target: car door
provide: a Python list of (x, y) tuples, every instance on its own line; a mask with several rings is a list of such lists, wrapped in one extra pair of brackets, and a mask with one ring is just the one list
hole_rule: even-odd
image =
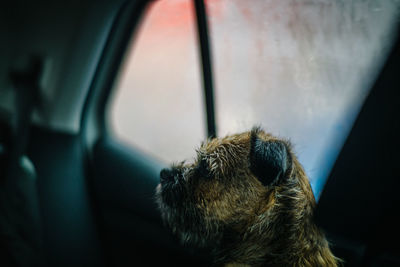
[[(100, 234), (109, 265), (149, 265), (153, 264), (174, 265), (207, 265), (209, 258), (208, 252), (179, 245), (162, 224), (154, 198), (154, 190), (158, 183), (160, 170), (168, 163), (190, 157), (189, 147), (193, 148), (211, 132), (209, 123), (214, 111), (208, 107), (206, 93), (201, 94), (200, 65), (207, 80), (204, 65), (195, 60), (196, 39), (182, 40), (177, 29), (182, 26), (182, 22), (194, 21), (195, 16), (183, 11), (195, 8), (187, 1), (171, 4), (159, 1), (153, 4), (133, 7), (129, 4), (121, 11), (98, 68), (85, 106), (82, 127), (83, 142), (87, 152), (89, 184), (96, 202), (95, 209), (99, 219)], [(228, 60), (218, 59), (216, 65), (217, 77), (223, 77), (219, 83), (228, 86), (217, 88), (220, 98), (215, 101), (219, 107), (219, 122), (224, 132), (236, 128), (226, 123), (233, 116), (235, 120), (242, 116), (247, 123), (265, 119), (262, 123), (270, 122), (279, 129), (286, 121), (287, 127), (281, 127), (285, 133), (292, 134), (301, 141), (304, 160), (310, 157), (315, 159), (314, 165), (307, 163), (306, 170), (319, 176), (311, 181), (318, 197), (333, 164), (369, 91), (363, 76), (365, 66), (354, 60), (347, 49), (337, 51), (336, 58), (326, 51), (336, 49), (335, 42), (351, 45), (354, 28), (362, 28), (370, 23), (351, 20), (353, 4), (348, 6), (337, 3), (329, 6), (335, 15), (346, 11), (354, 27), (346, 28), (336, 16), (330, 18), (345, 34), (327, 35), (324, 27), (319, 29), (325, 43), (318, 49), (310, 49), (308, 38), (301, 38), (302, 34), (318, 39), (312, 30), (312, 17), (306, 16), (309, 12), (329, 7), (321, 3), (313, 5), (282, 5), (291, 11), (288, 22), (271, 11), (271, 17), (277, 25), (289, 25), (289, 37), (300, 44), (298, 49), (284, 51), (283, 61), (275, 61), (288, 69), (284, 71), (270, 69), (275, 75), (268, 76), (259, 65), (248, 71), (242, 71), (251, 65), (252, 61), (245, 57), (245, 62), (233, 61), (244, 56), (262, 55), (260, 62), (275, 62), (274, 54), (263, 53), (264, 36), (255, 31), (261, 42), (254, 42), (259, 49), (250, 50), (245, 46), (233, 52), (243, 40), (241, 33), (230, 43), (229, 39), (237, 24), (225, 23), (230, 31), (215, 27), (220, 43), (214, 45), (219, 56), (229, 54)], [(228, 9), (251, 25), (257, 16), (264, 19), (264, 13), (255, 11), (239, 4), (226, 4), (225, 8), (209, 1), (214, 14), (228, 14)], [(245, 80), (258, 89), (242, 89), (239, 76), (248, 73), (251, 78), (263, 77), (259, 82), (251, 79)], [(341, 121), (329, 124), (330, 115), (341, 109)], [(377, 73), (381, 66), (377, 63), (368, 66), (370, 76)], [(355, 34), (357, 40), (368, 41), (373, 31), (360, 36)], [(251, 98), (255, 104), (253, 109), (240, 104)], [(195, 26), (184, 22), (184, 31), (192, 32)], [(355, 88), (359, 90), (354, 98), (344, 94)], [(238, 96), (228, 108), (224, 101), (230, 100), (231, 94)], [(373, 47), (362, 55), (371, 59)], [(355, 76), (347, 70), (360, 67)], [(283, 78), (274, 80), (263, 79), (265, 76)], [(349, 90), (339, 91), (335, 89), (343, 85)], [(134, 76), (134, 82), (127, 82), (127, 76)], [(177, 16), (168, 17), (167, 8)], [(326, 66), (324, 75), (315, 75)], [(163, 78), (171, 78), (172, 84), (164, 82)], [(117, 121), (124, 116), (134, 119)], [(214, 22), (228, 17), (214, 17)], [(333, 43), (328, 41), (333, 36), (338, 38)], [(185, 61), (181, 63), (179, 55), (184, 55)], [(342, 75), (340, 79), (335, 79), (337, 72)], [(231, 60), (238, 64), (223, 64)], [(161, 5), (164, 9), (157, 14), (157, 10)], [(387, 54), (381, 52), (382, 61)], [(287, 59), (285, 52), (294, 58)], [(374, 41), (379, 40), (378, 35), (374, 35)], [(336, 137), (332, 137), (331, 132), (338, 133)], [(329, 23), (322, 26), (331, 29)], [(260, 90), (265, 86), (271, 86), (266, 90)], [(159, 34), (150, 34), (154, 29)], [(252, 91), (264, 92), (258, 95)], [(123, 58), (128, 60), (122, 65)], [(388, 3), (385, 8), (391, 10)], [(341, 57), (344, 53), (350, 57)]]

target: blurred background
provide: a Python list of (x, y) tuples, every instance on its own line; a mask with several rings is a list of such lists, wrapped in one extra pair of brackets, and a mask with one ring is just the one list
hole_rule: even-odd
[[(318, 197), (347, 135), (391, 46), (394, 37), (393, 32), (397, 20), (400, 1), (358, 0), (271, 1), (259, 0), (246, 1), (236, 0), (207, 0), (206, 5), (210, 35), (215, 91), (215, 115), (218, 136), (249, 130), (253, 125), (260, 125), (268, 132), (291, 141), (297, 154), (309, 177), (314, 191)], [(159, 0), (151, 4), (144, 17), (137, 36), (125, 60), (113, 98), (108, 107), (108, 122), (118, 138), (167, 163), (175, 162), (194, 157), (195, 150), (206, 137), (205, 107), (202, 86), (201, 66), (194, 9), (190, 0)]]

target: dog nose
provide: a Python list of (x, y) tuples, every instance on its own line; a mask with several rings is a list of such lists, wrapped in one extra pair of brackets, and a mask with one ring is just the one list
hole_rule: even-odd
[(170, 181), (174, 180), (174, 174), (173, 170), (165, 168), (161, 170), (160, 175), (160, 181), (163, 182)]

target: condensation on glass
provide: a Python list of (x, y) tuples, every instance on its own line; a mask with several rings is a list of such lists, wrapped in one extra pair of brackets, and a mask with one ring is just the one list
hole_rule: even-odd
[(317, 0), (277, 1), (255, 0), (250, 1), (236, 0), (208, 0), (206, 5), (209, 19), (215, 76), (216, 98), (216, 118), (219, 136), (250, 129), (254, 125), (260, 125), (269, 132), (291, 140), (298, 156), (310, 178), (314, 192), (318, 195), (360, 108), (363, 103), (392, 43), (394, 27), (398, 18), (399, 1), (367, 1)]
[(194, 150), (205, 137), (205, 129), (203, 99), (202, 94), (195, 21), (191, 0), (161, 0), (153, 2), (145, 15), (136, 37), (133, 41), (130, 51), (126, 57), (126, 62), (122, 68), (109, 111), (111, 126), (118, 138), (168, 163), (185, 159), (194, 156)]

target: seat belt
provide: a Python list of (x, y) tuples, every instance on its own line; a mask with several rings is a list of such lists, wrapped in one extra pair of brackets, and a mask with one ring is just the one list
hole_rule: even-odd
[(27, 66), (24, 70), (10, 72), (10, 78), (15, 90), (15, 113), (11, 125), (11, 140), (7, 150), (6, 159), (7, 163), (5, 173), (0, 185), (0, 242), (2, 247), (5, 247), (8, 255), (7, 263), (12, 263), (12, 266), (43, 266), (45, 261), (43, 255), (43, 240), (41, 220), (37, 190), (36, 172), (32, 163), (25, 154), (29, 138), (29, 134), (31, 119), (31, 115), (38, 97), (40, 86), (40, 79), (43, 67), (42, 61), (38, 58), (30, 58)]
[(13, 84), (15, 91), (15, 97), (16, 115), (12, 123), (12, 133), (9, 160), (9, 165), (6, 177), (7, 180), (12, 179), (16, 168), (18, 168), (18, 163), (20, 158), (25, 152), (29, 136), (31, 117), (32, 112), (39, 93), (39, 85), (43, 67), (42, 61), (38, 58), (31, 58), (25, 71), (12, 71), (10, 74), (10, 78)]

